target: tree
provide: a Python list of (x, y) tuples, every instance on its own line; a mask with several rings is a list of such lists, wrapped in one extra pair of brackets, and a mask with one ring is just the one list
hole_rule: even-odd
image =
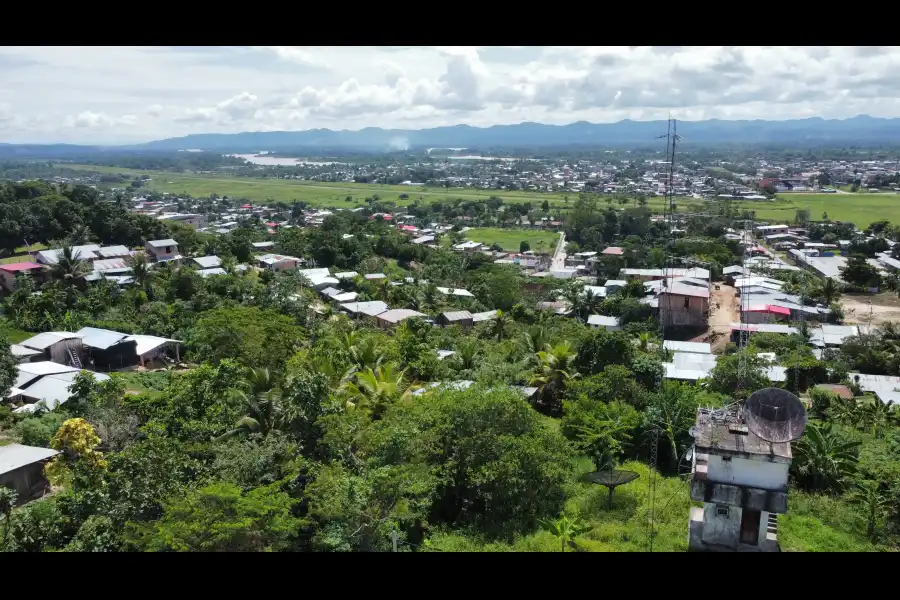
[(6, 398), (9, 392), (16, 380), (19, 372), (17, 367), (18, 361), (12, 354), (8, 338), (2, 333), (0, 333), (0, 398)]
[(68, 245), (63, 245), (57, 256), (57, 261), (53, 267), (53, 273), (65, 281), (70, 282), (85, 274), (90, 270), (90, 266), (85, 260), (81, 258), (81, 252), (74, 250), (72, 246)]
[(545, 213), (548, 213), (550, 209), (549, 201), (548, 200), (544, 200), (541, 204), (542, 211)]
[(405, 395), (407, 385), (404, 379), (404, 371), (395, 371), (392, 365), (385, 365), (374, 370), (370, 369), (356, 374), (354, 381), (346, 384), (345, 389), (350, 405), (376, 417), (380, 416), (388, 406)]
[(8, 537), (11, 527), (11, 519), (12, 511), (16, 504), (17, 494), (12, 488), (5, 486), (0, 486), (0, 517), (2, 517), (4, 522), (2, 543), (0, 543), (0, 549), (5, 549)]
[(799, 484), (812, 491), (840, 491), (845, 487), (847, 480), (856, 470), (858, 459), (858, 449), (860, 442), (846, 440), (833, 430), (831, 424), (822, 425), (810, 423), (801, 439), (793, 446), (795, 455), (791, 467)]
[(160, 520), (147, 524), (129, 523), (132, 543), (138, 548), (147, 551), (205, 552), (254, 552), (287, 550), (300, 528), (302, 522), (291, 514), (296, 501), (273, 485), (255, 489), (244, 494), (235, 484), (220, 482), (189, 492), (184, 498), (174, 497), (164, 503), (164, 514)]
[(235, 429), (225, 433), (218, 439), (224, 439), (240, 433), (259, 433), (264, 437), (284, 424), (284, 413), (281, 392), (269, 370), (264, 368), (256, 368), (251, 370), (239, 389), (235, 390), (234, 394), (245, 414), (235, 425)]
[(575, 538), (591, 531), (592, 527), (585, 524), (576, 518), (571, 519), (564, 515), (557, 519), (544, 519), (540, 521), (541, 527), (555, 536), (559, 540), (562, 553), (568, 548), (577, 548)]
[(586, 375), (600, 373), (609, 365), (627, 365), (631, 363), (634, 355), (634, 348), (626, 335), (620, 332), (610, 332), (603, 329), (596, 329), (591, 331), (582, 341), (578, 347), (575, 365), (578, 371)]
[(850, 495), (850, 501), (859, 506), (863, 509), (866, 521), (866, 533), (867, 537), (870, 541), (874, 541), (877, 525), (884, 516), (891, 502), (887, 494), (882, 491), (878, 482), (870, 480), (865, 480), (855, 483)]
[(492, 331), (498, 342), (504, 339), (506, 335), (510, 320), (509, 316), (501, 310), (498, 310), (496, 316), (492, 322)]
[(101, 441), (90, 424), (82, 418), (74, 418), (64, 421), (51, 441), (50, 447), (61, 452), (45, 465), (46, 472), (51, 483), (59, 484), (65, 482), (72, 474), (79, 475), (96, 475), (98, 471), (105, 470), (108, 464), (102, 453), (95, 450)]
[(577, 355), (567, 340), (552, 347), (548, 345), (545, 350), (538, 353), (539, 366), (534, 374), (530, 377), (529, 383), (538, 386), (541, 397), (545, 403), (556, 408), (567, 383), (580, 376), (575, 366)]
[(745, 349), (735, 354), (720, 356), (715, 367), (710, 374), (707, 384), (711, 391), (732, 396), (736, 399), (744, 399), (757, 390), (772, 386), (765, 372), (766, 362), (758, 356), (753, 349)]
[(127, 262), (131, 268), (134, 279), (140, 288), (147, 291), (147, 284), (151, 281), (152, 275), (151, 265), (145, 252), (138, 252), (130, 257)]
[(829, 277), (824, 279), (821, 286), (819, 294), (824, 301), (824, 304), (830, 305), (840, 297), (841, 291), (840, 286), (834, 279)]
[(845, 266), (840, 268), (841, 275), (844, 280), (852, 285), (869, 288), (877, 288), (881, 286), (881, 276), (877, 268), (866, 261), (866, 256), (859, 254), (855, 254), (850, 257)]
[(276, 375), (280, 374), (286, 362), (294, 353), (303, 333), (291, 318), (271, 310), (261, 310), (255, 307), (238, 306), (233, 308), (218, 308), (204, 312), (188, 336), (188, 346), (194, 352), (196, 360), (213, 362), (231, 357), (249, 367), (266, 367)]
[(526, 240), (521, 240), (519, 248), (519, 252), (522, 253), (526, 252), (530, 250), (530, 243)]

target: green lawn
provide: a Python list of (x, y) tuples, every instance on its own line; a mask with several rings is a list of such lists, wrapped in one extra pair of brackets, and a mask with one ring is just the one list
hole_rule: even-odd
[[(574, 204), (577, 194), (519, 192), (398, 186), (247, 178), (223, 175), (206, 175), (160, 172), (97, 166), (65, 164), (61, 167), (109, 173), (147, 174), (152, 178), (143, 189), (201, 197), (216, 194), (260, 202), (267, 201), (289, 202), (304, 201), (314, 206), (349, 207), (365, 204), (365, 198), (377, 195), (382, 199), (395, 201), (400, 205), (407, 205), (418, 199), (424, 202), (431, 202), (456, 199), (479, 200), (495, 195), (507, 202), (530, 202), (537, 208), (544, 199), (556, 208), (564, 210)], [(851, 221), (863, 228), (880, 218), (900, 223), (900, 194), (862, 192), (855, 194), (816, 194), (796, 193), (780, 194), (775, 202), (737, 202), (738, 209), (754, 210), (758, 219), (792, 221), (798, 209), (808, 209), (812, 219), (817, 220), (827, 211), (829, 219)], [(708, 212), (710, 207), (706, 201), (689, 198), (677, 198), (679, 212)], [(648, 199), (650, 209), (661, 210), (664, 199), (656, 197)], [(622, 205), (612, 201), (606, 205), (618, 208)], [(408, 194), (408, 199), (400, 200), (400, 194)], [(599, 204), (602, 208), (606, 202), (604, 197)]]
[[(579, 483), (573, 485), (565, 509), (566, 514), (578, 517), (593, 528), (576, 542), (583, 551), (608, 552), (640, 552), (649, 550), (649, 467), (643, 463), (629, 462), (621, 467), (640, 473), (639, 479), (616, 489), (612, 510), (607, 509), (607, 489), (595, 484)], [(849, 551), (854, 552), (876, 551), (876, 547), (865, 539), (864, 525), (854, 518), (855, 511), (839, 500), (824, 496), (814, 496), (791, 490), (788, 513), (778, 517), (778, 538), (783, 551), (821, 552)], [(656, 485), (654, 552), (682, 552), (687, 550), (688, 531), (690, 507), (699, 504), (690, 501), (688, 481), (684, 478), (657, 476)], [(456, 534), (441, 534), (431, 537), (430, 549), (437, 551), (492, 551), (497, 552), (560, 551), (557, 539), (547, 532), (538, 531), (508, 543), (479, 541)], [(584, 473), (591, 468), (590, 460), (578, 463)]]
[(464, 235), (470, 240), (488, 245), (499, 244), (505, 251), (519, 251), (521, 241), (529, 241), (530, 249), (537, 252), (543, 251), (552, 252), (559, 239), (559, 234), (554, 232), (536, 230), (518, 229), (484, 228), (473, 228), (466, 231)]

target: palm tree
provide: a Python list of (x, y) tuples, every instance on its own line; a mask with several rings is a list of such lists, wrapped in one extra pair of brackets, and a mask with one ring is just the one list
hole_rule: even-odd
[(456, 356), (459, 361), (461, 369), (465, 370), (475, 368), (477, 358), (480, 352), (480, 347), (476, 338), (467, 337), (456, 344)]
[(83, 224), (75, 226), (68, 237), (68, 241), (73, 245), (82, 245), (88, 243), (91, 237), (91, 232), (89, 226)]
[(57, 261), (53, 268), (55, 274), (69, 283), (80, 276), (85, 274), (90, 270), (90, 266), (85, 261), (80, 258), (80, 251), (75, 251), (71, 245), (63, 245), (57, 256)]
[(379, 417), (389, 405), (398, 400), (407, 396), (406, 383), (404, 379), (405, 370), (394, 371), (393, 365), (388, 364), (378, 368), (356, 373), (355, 380), (344, 385), (344, 390), (350, 399), (348, 401), (348, 408), (354, 408), (367, 411), (374, 417)]
[(321, 373), (328, 379), (330, 388), (338, 388), (347, 383), (356, 370), (356, 366), (351, 366), (346, 368), (329, 353), (318, 353), (308, 359), (308, 369), (314, 373)]
[(571, 519), (567, 516), (563, 515), (558, 519), (543, 519), (539, 521), (542, 528), (551, 533), (559, 540), (562, 553), (568, 548), (577, 548), (575, 538), (591, 531), (592, 527), (585, 524), (575, 517)]
[(535, 355), (546, 347), (549, 341), (546, 328), (539, 326), (534, 326), (527, 330), (524, 335), (524, 345), (529, 352)]
[(551, 404), (558, 400), (559, 396), (568, 382), (579, 377), (573, 363), (577, 355), (567, 340), (551, 348), (548, 344), (545, 350), (538, 353), (539, 366), (536, 372), (530, 378), (530, 385), (538, 385), (541, 398), (547, 403)]
[(891, 426), (894, 420), (893, 401), (884, 403), (876, 398), (872, 398), (870, 402), (861, 406), (860, 409), (862, 424), (868, 433), (879, 439)]
[(867, 528), (866, 533), (867, 537), (870, 541), (874, 539), (876, 530), (876, 526), (883, 516), (891, 503), (890, 498), (882, 491), (878, 482), (870, 480), (864, 480), (866, 481), (856, 482), (853, 489), (850, 494), (850, 501), (862, 507), (866, 518)]
[(370, 369), (377, 369), (385, 359), (385, 355), (382, 350), (378, 341), (373, 337), (367, 337), (349, 347), (349, 356), (351, 361), (359, 370)]
[(281, 390), (277, 386), (275, 380), (267, 368), (252, 369), (240, 388), (234, 392), (234, 396), (241, 404), (246, 414), (235, 423), (235, 428), (222, 435), (217, 439), (224, 439), (241, 433), (252, 432), (258, 432), (265, 436), (284, 425), (284, 412), (282, 402)]
[(857, 449), (861, 442), (849, 442), (842, 439), (833, 431), (831, 425), (822, 425), (810, 424), (805, 433), (795, 446), (795, 457), (792, 464), (798, 479), (809, 489), (815, 491), (826, 490), (841, 491), (847, 478), (856, 471), (858, 460)]
[(492, 331), (494, 336), (496, 336), (497, 341), (502, 341), (506, 335), (508, 326), (510, 322), (509, 316), (501, 310), (498, 310), (495, 319), (493, 320)]
[(839, 297), (841, 292), (839, 285), (831, 278), (825, 278), (820, 289), (820, 295), (822, 296), (825, 305), (829, 305)]
[(602, 299), (591, 290), (585, 290), (584, 294), (578, 298), (578, 312), (583, 321), (587, 321), (588, 316), (592, 314), (598, 314)]
[(138, 284), (140, 288), (146, 290), (147, 283), (152, 279), (152, 271), (150, 262), (145, 252), (138, 252), (130, 257), (127, 262), (131, 268), (132, 274), (136, 283)]
[(639, 334), (637, 338), (640, 350), (645, 352), (648, 350), (650, 343), (656, 338), (649, 332), (644, 331)]

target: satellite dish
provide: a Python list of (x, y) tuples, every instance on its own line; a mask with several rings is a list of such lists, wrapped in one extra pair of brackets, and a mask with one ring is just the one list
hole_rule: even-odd
[(785, 390), (771, 387), (754, 392), (744, 403), (744, 416), (749, 430), (762, 439), (774, 443), (780, 443), (789, 442), (802, 436), (807, 423), (807, 415), (805, 407), (797, 396)]
[(699, 431), (697, 427), (693, 426), (689, 429), (688, 433), (691, 437), (696, 438)]

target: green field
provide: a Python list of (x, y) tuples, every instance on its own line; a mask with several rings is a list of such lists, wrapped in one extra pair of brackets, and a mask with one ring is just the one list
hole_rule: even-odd
[(466, 231), (465, 235), (467, 239), (487, 245), (499, 244), (505, 251), (519, 251), (521, 241), (528, 241), (531, 250), (538, 252), (552, 252), (559, 239), (559, 234), (554, 232), (536, 230), (518, 229), (483, 228), (473, 228)]
[[(545, 199), (555, 208), (564, 210), (574, 204), (577, 194), (520, 192), (399, 186), (365, 184), (317, 182), (239, 177), (223, 175), (206, 175), (143, 171), (110, 167), (65, 164), (59, 166), (109, 173), (146, 174), (152, 178), (143, 189), (202, 197), (215, 194), (260, 202), (271, 201), (284, 202), (303, 201), (315, 206), (342, 207), (364, 204), (366, 198), (377, 194), (381, 199), (395, 201), (399, 205), (407, 205), (416, 200), (431, 202), (457, 199), (482, 200), (497, 195), (507, 202), (531, 202), (536, 209)], [(808, 209), (812, 220), (819, 220), (826, 211), (831, 220), (853, 221), (857, 226), (863, 227), (883, 218), (900, 224), (900, 194), (880, 194), (863, 192), (855, 194), (809, 194), (803, 193), (781, 194), (775, 202), (739, 202), (734, 205), (739, 209), (756, 211), (756, 218), (764, 220), (793, 221), (797, 209)], [(689, 198), (677, 198), (678, 210), (682, 212), (708, 212), (706, 201)], [(663, 207), (663, 198), (649, 198), (648, 206), (656, 211)], [(611, 202), (608, 206), (619, 207), (619, 203)], [(409, 195), (407, 199), (400, 199), (401, 194)]]

